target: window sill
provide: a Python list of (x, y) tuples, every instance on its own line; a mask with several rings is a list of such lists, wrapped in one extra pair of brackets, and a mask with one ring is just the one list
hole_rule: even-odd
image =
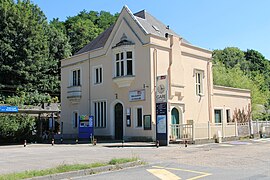
[(129, 87), (134, 79), (135, 79), (135, 76), (133, 75), (127, 75), (129, 76), (124, 76), (114, 77), (113, 79), (114, 83), (115, 83), (117, 84), (119, 88), (124, 87)]

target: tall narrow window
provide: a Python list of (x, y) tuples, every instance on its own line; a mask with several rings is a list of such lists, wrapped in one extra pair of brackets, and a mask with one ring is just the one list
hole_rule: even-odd
[(143, 112), (141, 107), (137, 107), (139, 108), (136, 108), (134, 112), (136, 113), (135, 116), (136, 120), (135, 118), (136, 126), (137, 127), (142, 127), (143, 123)]
[(132, 53), (133, 52), (129, 51), (127, 53), (126, 51), (127, 63), (127, 75), (133, 75), (133, 70), (132, 67), (133, 69), (132, 64)]
[(73, 124), (73, 128), (77, 128), (78, 124), (78, 112), (73, 112), (73, 119), (72, 117)]
[(98, 84), (102, 83), (102, 78), (103, 80), (102, 75), (102, 67), (95, 67), (94, 70), (94, 84)]
[(72, 86), (80, 86), (81, 85), (80, 80), (81, 82), (80, 77), (80, 69), (76, 69), (78, 70), (73, 70), (72, 73)]
[(196, 79), (195, 85), (196, 87), (196, 95), (203, 95), (203, 72), (201, 71), (196, 71), (195, 75)]
[(231, 122), (231, 120), (230, 109), (226, 109), (226, 115), (227, 123)]
[(98, 102), (94, 102), (94, 117), (95, 127), (104, 128), (106, 127), (107, 115), (107, 105), (106, 101), (96, 101)]

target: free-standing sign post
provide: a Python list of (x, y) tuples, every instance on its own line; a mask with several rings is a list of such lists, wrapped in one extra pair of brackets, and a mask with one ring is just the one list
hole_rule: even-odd
[(166, 76), (158, 76), (157, 78), (156, 97), (156, 140), (159, 141), (159, 145), (162, 146), (167, 146), (168, 144), (168, 130), (167, 125), (168, 127), (167, 120), (167, 83)]

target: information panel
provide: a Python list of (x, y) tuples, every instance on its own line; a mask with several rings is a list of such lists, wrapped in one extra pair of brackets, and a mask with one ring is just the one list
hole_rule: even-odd
[(168, 144), (168, 139), (167, 122), (167, 103), (156, 103), (156, 123), (157, 121), (156, 130), (156, 137), (159, 142), (159, 145), (162, 146), (167, 146)]
[(82, 139), (88, 139), (93, 138), (94, 134), (93, 117), (94, 116), (82, 115), (79, 118), (79, 138)]

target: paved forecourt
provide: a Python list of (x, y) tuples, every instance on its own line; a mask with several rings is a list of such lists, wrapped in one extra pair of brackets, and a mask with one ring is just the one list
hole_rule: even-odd
[[(93, 146), (89, 144), (67, 145), (57, 145), (52, 146), (48, 144), (31, 144), (24, 148), (23, 145), (17, 146), (0, 146), (0, 174), (36, 169), (36, 170), (54, 167), (61, 164), (88, 163), (99, 162), (106, 162), (114, 158), (124, 158), (137, 157), (149, 163), (146, 167), (140, 167), (143, 172), (138, 171), (135, 167), (124, 171), (130, 171), (133, 169), (147, 176), (160, 179), (164, 174), (173, 178), (178, 177), (182, 179), (187, 179), (195, 177), (209, 179), (226, 176), (233, 177), (238, 174), (243, 178), (250, 177), (270, 177), (270, 155), (269, 151), (270, 147), (270, 142), (266, 139), (262, 140), (255, 140), (243, 142), (241, 141), (235, 141), (217, 144), (190, 145), (186, 148), (182, 145), (171, 145), (168, 147), (162, 147), (156, 148), (153, 144), (145, 143), (125, 143), (123, 149), (121, 143), (117, 144), (100, 144)], [(121, 171), (113, 172), (115, 176)]]

